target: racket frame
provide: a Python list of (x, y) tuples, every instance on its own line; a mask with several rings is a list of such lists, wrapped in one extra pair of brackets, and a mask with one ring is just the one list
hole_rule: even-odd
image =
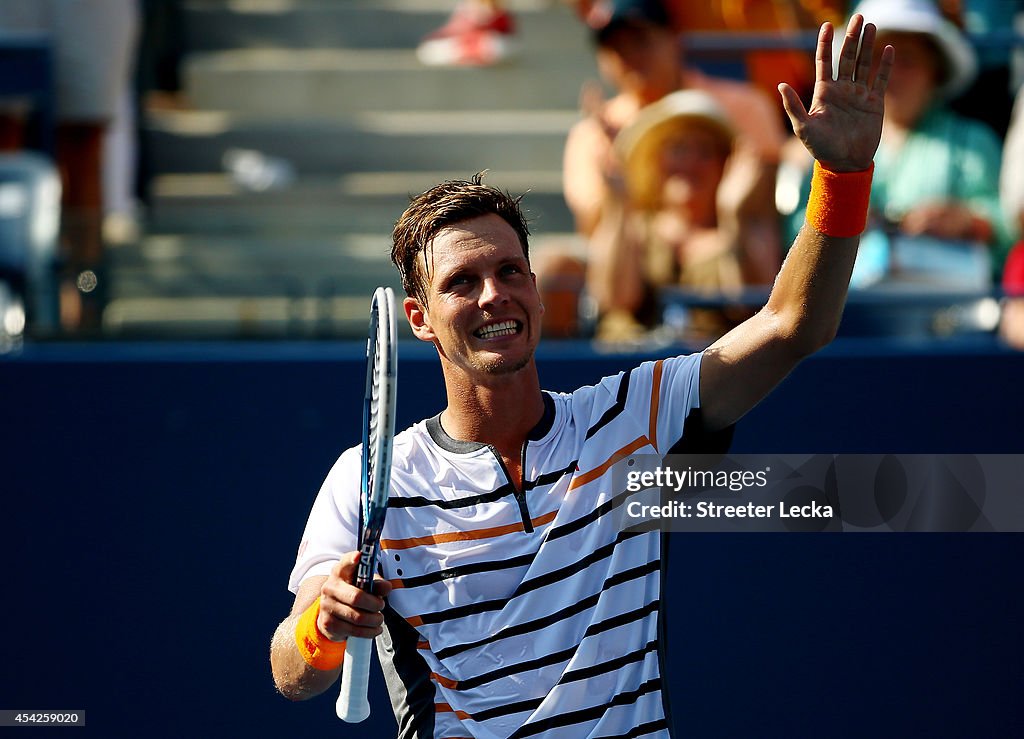
[[(387, 511), (395, 421), (395, 409), (397, 370), (397, 330), (394, 293), (390, 288), (378, 287), (373, 296), (367, 342), (367, 367), (363, 406), (362, 459), (361, 466), (359, 525), (360, 554), (354, 585), (368, 592), (373, 592), (373, 581), (380, 549), (380, 539)], [(340, 694), (336, 706), (337, 715), (343, 720), (354, 723), (366, 720), (370, 711), (367, 696), (372, 640), (349, 636), (346, 643)], [(376, 417), (373, 409), (376, 401)]]

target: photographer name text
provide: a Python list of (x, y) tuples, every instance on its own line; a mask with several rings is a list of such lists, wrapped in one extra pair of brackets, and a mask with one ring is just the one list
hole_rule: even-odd
[[(806, 500), (796, 504), (782, 502), (774, 503), (721, 503), (708, 500), (690, 501), (674, 500), (655, 505), (632, 501), (626, 505), (626, 515), (634, 519), (733, 518), (828, 519), (835, 515), (831, 505)], [(676, 493), (720, 490), (735, 493), (750, 489), (766, 488), (770, 466), (758, 471), (743, 470), (721, 471), (662, 468), (652, 471), (632, 470), (627, 475), (627, 491), (636, 492), (653, 487), (670, 490)]]

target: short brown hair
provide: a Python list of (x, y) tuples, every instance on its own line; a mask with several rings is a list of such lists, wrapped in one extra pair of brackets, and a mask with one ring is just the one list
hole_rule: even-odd
[(482, 183), (484, 172), (479, 172), (469, 180), (452, 180), (444, 182), (415, 197), (394, 226), (391, 258), (400, 273), (404, 290), (411, 297), (426, 303), (425, 276), (418, 267), (418, 259), (438, 233), (449, 226), (475, 217), (496, 214), (508, 223), (517, 234), (525, 256), (529, 264), (528, 225), (520, 207), (521, 198)]

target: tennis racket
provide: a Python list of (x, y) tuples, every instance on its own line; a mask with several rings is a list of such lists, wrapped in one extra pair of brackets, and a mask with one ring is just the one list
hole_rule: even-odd
[[(397, 363), (396, 319), (394, 309), (394, 295), (392, 289), (379, 287), (372, 298), (367, 347), (367, 367), (363, 411), (363, 422), (360, 519), (359, 526), (360, 556), (354, 585), (372, 593), (374, 575), (376, 570), (380, 538), (385, 519), (389, 489), (394, 431)], [(368, 717), (370, 710), (367, 696), (372, 639), (349, 637), (346, 642), (340, 694), (336, 706), (337, 716), (348, 722), (361, 722)]]

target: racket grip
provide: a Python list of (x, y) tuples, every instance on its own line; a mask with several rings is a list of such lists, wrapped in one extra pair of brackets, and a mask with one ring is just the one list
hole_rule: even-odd
[(363, 721), (369, 716), (368, 687), (369, 669), (373, 639), (350, 637), (346, 641), (346, 650), (344, 656), (340, 694), (336, 706), (336, 711), (339, 718), (347, 722), (356, 723)]

